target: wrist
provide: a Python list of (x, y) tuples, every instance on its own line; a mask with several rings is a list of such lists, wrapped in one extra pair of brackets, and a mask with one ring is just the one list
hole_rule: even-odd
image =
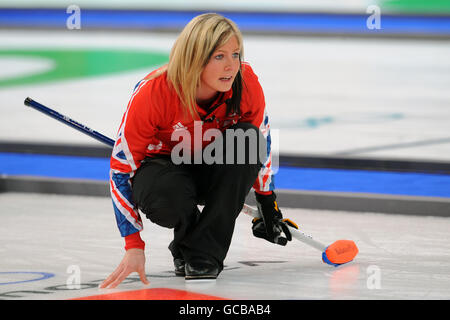
[(273, 191), (272, 190), (266, 191), (255, 190), (255, 194), (264, 195), (269, 195), (273, 194)]
[(255, 196), (258, 203), (263, 204), (272, 205), (275, 200), (276, 202), (276, 195), (274, 191), (270, 191), (266, 192), (255, 191)]
[(145, 242), (141, 239), (140, 234), (140, 232), (138, 232), (125, 236), (125, 250), (133, 249), (135, 248), (144, 250), (145, 248)]
[(279, 209), (277, 201), (276, 202), (277, 197), (274, 191), (271, 191), (271, 193), (267, 195), (256, 192), (255, 193), (256, 200), (261, 211), (264, 217), (265, 218), (270, 216), (273, 219), (282, 219), (282, 214), (280, 209)]

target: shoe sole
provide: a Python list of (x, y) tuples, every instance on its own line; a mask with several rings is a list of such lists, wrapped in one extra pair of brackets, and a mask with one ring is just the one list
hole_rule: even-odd
[(185, 276), (185, 280), (190, 281), (203, 281), (201, 280), (210, 281), (215, 281), (217, 278), (217, 276), (207, 275), (203, 275), (205, 276)]
[(216, 278), (189, 278), (185, 277), (185, 281), (189, 283), (212, 282), (214, 282), (218, 279)]

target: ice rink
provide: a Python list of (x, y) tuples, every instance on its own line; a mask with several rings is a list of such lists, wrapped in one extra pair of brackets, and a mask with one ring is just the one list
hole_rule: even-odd
[[(142, 236), (146, 243), (146, 269), (151, 285), (143, 286), (136, 273), (115, 289), (97, 289), (98, 284), (111, 273), (122, 258), (124, 244), (116, 226), (111, 200), (107, 197), (91, 197), (7, 192), (0, 195), (0, 300), (52, 300), (81, 298), (104, 299), (213, 299), (273, 300), (386, 299), (450, 299), (450, 219), (446, 217), (422, 216), (289, 208), (280, 203), (283, 214), (298, 223), (303, 230), (328, 245), (339, 239), (354, 239), (360, 252), (354, 261), (336, 268), (321, 262), (321, 252), (294, 240), (285, 247), (276, 246), (252, 236), (250, 218), (242, 215), (238, 218), (231, 248), (225, 262), (226, 267), (215, 282), (189, 283), (174, 274), (168, 246), (172, 233), (145, 220)], [(450, 161), (450, 41), (380, 39), (376, 40), (356, 39), (245, 36), (245, 57), (258, 75), (264, 89), (274, 132), (278, 132), (279, 151), (283, 153), (443, 161)], [(10, 142), (55, 143), (72, 145), (100, 145), (96, 141), (24, 106), (22, 101), (29, 96), (112, 138), (115, 134), (135, 83), (157, 65), (124, 72), (17, 85), (4, 84), (0, 88), (0, 140)], [(101, 49), (168, 53), (177, 35), (152, 33), (0, 30), (0, 50), (92, 50)], [(53, 60), (2, 53), (0, 57), (0, 79), (33, 75), (53, 68)]]
[[(98, 284), (109, 275), (122, 258), (124, 245), (116, 229), (109, 199), (105, 198), (6, 193), (0, 195), (2, 206), (2, 217), (0, 277), (0, 299), (67, 299), (105, 295), (110, 295), (140, 290), (140, 298), (145, 297), (145, 289), (151, 297), (152, 290), (173, 289), (182, 291), (184, 296), (177, 292), (167, 294), (166, 298), (189, 298), (191, 294), (201, 294), (216, 298), (253, 300), (344, 299), (450, 299), (450, 234), (450, 220), (446, 218), (322, 211), (284, 208), (284, 215), (299, 223), (304, 231), (329, 244), (339, 239), (353, 239), (361, 251), (354, 261), (336, 268), (321, 262), (321, 252), (295, 240), (283, 248), (253, 237), (250, 230), (251, 220), (243, 214), (238, 218), (231, 248), (225, 262), (225, 267), (216, 282), (189, 283), (174, 274), (170, 251), (166, 248), (172, 237), (171, 231), (145, 221), (142, 236), (146, 243), (146, 272), (151, 285), (144, 286), (136, 275), (130, 277), (116, 289), (97, 289)], [(79, 275), (81, 282), (78, 289), (74, 283), (74, 275)]]

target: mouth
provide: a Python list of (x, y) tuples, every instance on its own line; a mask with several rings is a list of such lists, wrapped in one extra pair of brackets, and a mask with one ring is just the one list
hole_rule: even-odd
[(231, 76), (227, 77), (222, 77), (218, 79), (221, 81), (222, 81), (226, 82), (231, 81), (233, 77)]

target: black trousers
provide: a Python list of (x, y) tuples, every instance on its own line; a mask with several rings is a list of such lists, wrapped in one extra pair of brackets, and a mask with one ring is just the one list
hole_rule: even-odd
[[(133, 199), (138, 208), (153, 222), (161, 226), (174, 229), (174, 239), (169, 246), (174, 258), (183, 258), (188, 262), (197, 259), (206, 259), (216, 262), (221, 270), (230, 245), (237, 217), (265, 159), (261, 159), (260, 154), (266, 154), (266, 146), (264, 138), (256, 127), (248, 123), (238, 123), (227, 130), (238, 130), (246, 132), (253, 130), (257, 138), (257, 148), (251, 140), (245, 140), (245, 147), (237, 150), (237, 137), (230, 138), (223, 134), (220, 142), (223, 146), (224, 157), (227, 152), (234, 151), (234, 163), (215, 164), (183, 164), (175, 165), (172, 161), (170, 156), (144, 159), (132, 182)], [(204, 205), (203, 210), (199, 212), (198, 205)], [(236, 163), (238, 154), (242, 163)], [(242, 162), (242, 152), (246, 161)], [(256, 158), (252, 153), (259, 153)]]

